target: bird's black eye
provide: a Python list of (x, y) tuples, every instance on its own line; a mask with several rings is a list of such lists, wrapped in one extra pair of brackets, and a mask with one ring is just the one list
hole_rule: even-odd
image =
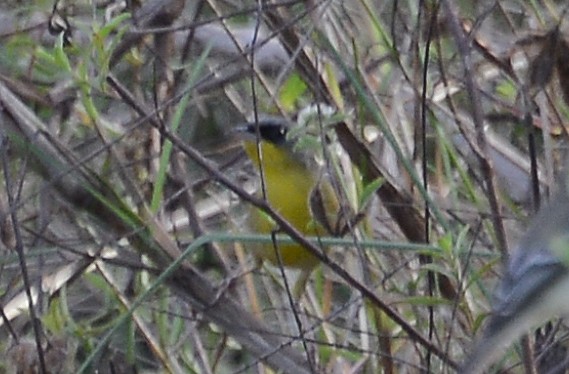
[[(259, 121), (259, 132), (261, 139), (272, 143), (276, 145), (281, 145), (285, 144), (288, 128), (286, 124), (274, 122), (275, 121)], [(254, 134), (256, 131), (256, 125), (252, 123), (248, 125), (248, 131)]]

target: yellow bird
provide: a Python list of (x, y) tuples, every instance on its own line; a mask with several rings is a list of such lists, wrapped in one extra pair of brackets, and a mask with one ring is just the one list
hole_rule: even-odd
[[(284, 118), (269, 118), (260, 120), (258, 124), (250, 123), (238, 127), (238, 131), (244, 135), (244, 148), (248, 156), (264, 178), (266, 198), (270, 205), (294, 226), (298, 230), (307, 236), (328, 236), (338, 232), (339, 203), (329, 179), (318, 165), (315, 158), (295, 148), (296, 140), (288, 136), (290, 125)], [(297, 243), (285, 244), (278, 243), (277, 247), (283, 266), (302, 269), (306, 278), (319, 262), (310, 252)], [(249, 222), (252, 230), (259, 233), (270, 233), (278, 229), (273, 221), (260, 210), (251, 211)], [(255, 255), (278, 266), (279, 262), (274, 246), (270, 244), (255, 249)]]

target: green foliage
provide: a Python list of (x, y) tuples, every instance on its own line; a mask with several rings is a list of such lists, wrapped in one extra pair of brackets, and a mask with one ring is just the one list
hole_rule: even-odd
[[(399, 2), (395, 8), (376, 1), (336, 2), (311, 9), (305, 1), (275, 9), (206, 2), (194, 10), (192, 2), (183, 2), (185, 9), (169, 9), (153, 18), (86, 1), (56, 4), (56, 14), (68, 20), (74, 35), (72, 45), (66, 45), (63, 34), (52, 36), (45, 29), (54, 4), (34, 1), (13, 14), (16, 25), (0, 46), (0, 106), (5, 116), (0, 133), (8, 137), (3, 175), (15, 178), (11, 192), (2, 183), (0, 195), (17, 201), (0, 200), (3, 255), (1, 289), (8, 303), (26, 285), (16, 249), (20, 248), (33, 282), (48, 279), (62, 267), (81, 261), (90, 262), (61, 286), (45, 291), (46, 310), (34, 305), (43, 325), (39, 340), (64, 335), (79, 347), (71, 354), (79, 372), (90, 372), (102, 362), (122, 365), (116, 371), (246, 372), (265, 364), (276, 372), (292, 370), (286, 363), (311, 360), (315, 371), (378, 372), (418, 371), (449, 372), (469, 353), (474, 335), (481, 334), (491, 306), (492, 292), (501, 272), (499, 225), (505, 225), (510, 248), (531, 212), (529, 201), (515, 201), (508, 196), (508, 185), (525, 182), (504, 179), (496, 162), (496, 153), (527, 174), (529, 125), (536, 140), (542, 183), (555, 172), (569, 107), (556, 79), (529, 91), (523, 67), (512, 67), (515, 75), (501, 71), (522, 48), (530, 67), (536, 63), (531, 50), (544, 51), (539, 37), (563, 14), (554, 3), (520, 2), (515, 6), (499, 0), (500, 12), (487, 12), (482, 1), (456, 5), (461, 27), (467, 28), (471, 70), (466, 70), (442, 2)], [(269, 218), (271, 207), (255, 198), (255, 176), (230, 130), (254, 112), (280, 113), (298, 122), (286, 135), (296, 141), (294, 151), (315, 156), (314, 169), (331, 179), (344, 214), (355, 217), (343, 238), (309, 238), (316, 246), (328, 248), (328, 261), (311, 274), (301, 298), (287, 295), (283, 273), (290, 285), (298, 275), (294, 271), (255, 264), (250, 247), (271, 242), (271, 236), (247, 232), (245, 214), (254, 200)], [(8, 342), (31, 336), (28, 312), (22, 306), (9, 317), (15, 332), (5, 329)], [(251, 45), (249, 29), (259, 31), (258, 59), (254, 71), (234, 43)], [(568, 244), (560, 239), (548, 243), (564, 257)], [(275, 228), (279, 244), (293, 241), (283, 228)], [(504, 367), (521, 361), (515, 351), (504, 358)], [(480, 98), (473, 98), (466, 78), (472, 78)], [(510, 121), (497, 128), (489, 113)], [(38, 25), (24, 22), (33, 14), (43, 15)], [(196, 261), (198, 251), (210, 260), (206, 267)], [(499, 134), (485, 145), (488, 129)], [(538, 35), (522, 44), (520, 34)], [(482, 124), (476, 124), (475, 108), (481, 110)], [(513, 147), (517, 152), (503, 152), (502, 144)], [(532, 121), (520, 123), (526, 112)], [(374, 137), (362, 136), (373, 127)]]
[(280, 90), (279, 100), (282, 106), (286, 109), (291, 111), (295, 109), (297, 105), (301, 100), (302, 95), (306, 92), (307, 86), (299, 75), (293, 73), (284, 83)]

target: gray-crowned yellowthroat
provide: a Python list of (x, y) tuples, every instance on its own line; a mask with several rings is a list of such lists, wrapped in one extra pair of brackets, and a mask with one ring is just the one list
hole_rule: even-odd
[[(238, 126), (237, 130), (241, 135), (246, 153), (258, 170), (262, 170), (266, 198), (270, 205), (294, 226), (298, 230), (307, 236), (324, 236), (333, 235), (336, 230), (339, 214), (339, 203), (331, 183), (313, 157), (295, 147), (296, 140), (288, 135), (292, 125), (283, 118), (267, 118), (255, 123), (249, 123)], [(278, 265), (279, 261), (276, 250), (279, 251), (280, 260), (284, 266), (301, 269), (308, 274), (320, 261), (298, 243), (279, 243), (275, 249), (272, 244), (259, 246), (254, 249), (256, 257)], [(253, 210), (250, 215), (249, 223), (252, 230), (259, 233), (270, 233), (278, 229), (270, 218), (258, 210)]]

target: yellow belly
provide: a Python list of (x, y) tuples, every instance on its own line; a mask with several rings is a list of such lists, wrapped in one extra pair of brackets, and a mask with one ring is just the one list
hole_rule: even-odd
[[(310, 194), (317, 181), (317, 173), (309, 170), (302, 164), (284, 156), (283, 151), (270, 144), (263, 146), (263, 158), (265, 185), (268, 203), (297, 229), (307, 236), (328, 235), (321, 226), (314, 223), (311, 213), (309, 200)], [(302, 269), (311, 269), (317, 265), (319, 261), (308, 250), (297, 244), (283, 244), (277, 242), (277, 248), (284, 266)], [(272, 221), (263, 213), (256, 209), (250, 213), (250, 226), (255, 232), (268, 234), (278, 229)], [(279, 264), (275, 248), (271, 243), (266, 245), (260, 245), (255, 248), (255, 255), (263, 260), (267, 260), (274, 264)], [(256, 149), (246, 146), (246, 150), (252, 160), (256, 161)]]
[[(315, 183), (307, 179), (294, 184), (290, 181), (279, 183), (270, 182), (272, 178), (265, 173), (267, 197), (270, 204), (276, 210), (299, 231), (309, 236), (323, 235), (323, 231), (318, 232), (317, 228), (313, 222), (310, 212), (308, 196)], [(284, 244), (276, 242), (283, 265), (290, 267), (306, 269), (312, 268), (318, 264), (318, 260), (311, 253), (301, 246), (297, 244)], [(262, 212), (256, 210), (250, 215), (251, 226), (254, 231), (261, 233), (270, 233), (278, 229), (272, 221)], [(255, 255), (274, 264), (279, 264), (274, 245), (268, 244), (260, 246), (255, 251)], [(282, 204), (283, 196), (286, 201)]]

